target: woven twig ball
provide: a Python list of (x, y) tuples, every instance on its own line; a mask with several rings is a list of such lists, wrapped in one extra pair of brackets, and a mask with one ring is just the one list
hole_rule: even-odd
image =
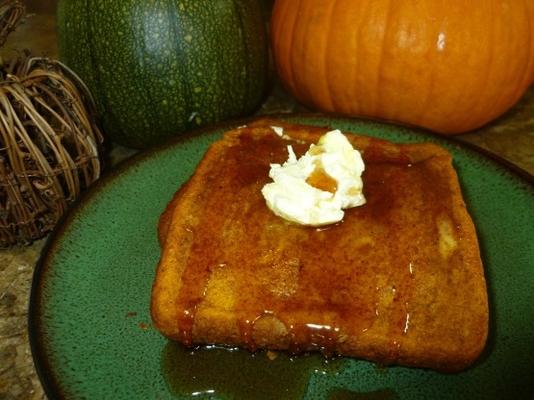
[(69, 205), (78, 197), (80, 193), (99, 177), (101, 169), (99, 152), (102, 136), (96, 122), (95, 106), (86, 87), (73, 72), (57, 61), (25, 55), (0, 70), (0, 171), (0, 246), (5, 247), (18, 243), (28, 243), (45, 235), (54, 227)]
[(0, 47), (4, 44), (10, 32), (14, 30), (18, 23), (25, 13), (25, 6), (23, 2), (18, 0), (4, 0), (0, 2)]

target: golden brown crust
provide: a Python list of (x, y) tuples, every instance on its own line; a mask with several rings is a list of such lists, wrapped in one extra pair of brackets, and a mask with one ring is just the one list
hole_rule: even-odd
[[(368, 202), (365, 206), (349, 210), (343, 223), (323, 231), (292, 225), (281, 220), (266, 209), (259, 190), (267, 180), (268, 162), (281, 162), (286, 157), (285, 146), (291, 143), (301, 153), (327, 129), (287, 124), (279, 121), (262, 120), (243, 128), (229, 132), (209, 149), (192, 177), (174, 197), (161, 217), (158, 229), (162, 252), (153, 288), (151, 310), (155, 325), (166, 337), (186, 343), (217, 343), (254, 348), (288, 349), (292, 351), (322, 350), (366, 359), (382, 363), (433, 368), (442, 371), (457, 371), (465, 368), (477, 358), (485, 344), (488, 326), (488, 308), (485, 282), (474, 225), (467, 212), (449, 153), (441, 147), (431, 144), (400, 145), (359, 135), (349, 135), (353, 145), (361, 151), (365, 160), (364, 189)], [(271, 127), (280, 125), (293, 140), (287, 141), (277, 137)]]

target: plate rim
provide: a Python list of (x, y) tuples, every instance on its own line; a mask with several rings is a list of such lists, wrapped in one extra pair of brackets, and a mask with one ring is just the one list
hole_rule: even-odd
[(50, 399), (66, 399), (67, 395), (62, 390), (61, 384), (53, 372), (46, 354), (42, 328), (42, 321), (39, 317), (42, 306), (42, 291), (43, 277), (49, 267), (50, 259), (58, 246), (57, 242), (84, 207), (103, 190), (136, 165), (153, 158), (173, 147), (192, 140), (200, 136), (209, 134), (221, 130), (248, 124), (254, 121), (263, 119), (284, 120), (296, 119), (319, 120), (330, 120), (336, 122), (361, 123), (373, 125), (379, 125), (400, 129), (465, 149), (491, 161), (497, 167), (503, 169), (534, 189), (534, 175), (501, 156), (473, 143), (460, 140), (456, 136), (438, 134), (423, 128), (403, 125), (396, 123), (361, 117), (354, 117), (317, 113), (274, 113), (226, 120), (204, 126), (196, 129), (181, 133), (151, 148), (140, 151), (107, 170), (70, 205), (49, 234), (41, 251), (33, 272), (30, 290), (27, 319), (27, 327), (28, 339), (34, 367), (45, 394)]

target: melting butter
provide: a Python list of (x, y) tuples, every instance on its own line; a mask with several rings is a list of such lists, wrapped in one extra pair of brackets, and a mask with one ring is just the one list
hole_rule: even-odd
[[(365, 198), (363, 194), (363, 182), (361, 176), (365, 168), (360, 152), (354, 148), (340, 130), (333, 130), (322, 136), (316, 146), (312, 144), (306, 153), (298, 160), (291, 145), (287, 146), (288, 154), (288, 160), (282, 164), (271, 164), (269, 175), (273, 182), (266, 184), (262, 189), (262, 193), (266, 201), (267, 206), (277, 215), (289, 221), (308, 226), (323, 226), (341, 221), (345, 215), (343, 210), (365, 204)], [(279, 137), (284, 132), (273, 128)]]

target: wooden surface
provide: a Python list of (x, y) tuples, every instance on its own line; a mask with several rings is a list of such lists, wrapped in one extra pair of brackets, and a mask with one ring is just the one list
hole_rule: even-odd
[[(0, 251), (0, 399), (42, 399), (44, 395), (34, 370), (27, 335), (27, 310), (32, 273), (44, 241), (41, 240), (28, 247), (21, 247)], [(504, 158), (534, 175), (534, 85), (516, 106), (498, 120), (475, 132), (458, 136), (462, 140), (476, 144)], [(5, 60), (15, 56), (19, 52), (27, 48), (35, 54), (54, 58), (58, 56), (57, 52), (55, 10), (56, 0), (27, 0), (28, 15), (23, 23), (10, 37), (0, 52), (0, 56)], [(303, 107), (297, 104), (279, 85), (275, 85), (273, 90), (261, 108), (259, 114), (282, 112), (306, 111)], [(114, 146), (112, 153), (117, 158), (123, 158), (133, 154), (130, 150)]]

